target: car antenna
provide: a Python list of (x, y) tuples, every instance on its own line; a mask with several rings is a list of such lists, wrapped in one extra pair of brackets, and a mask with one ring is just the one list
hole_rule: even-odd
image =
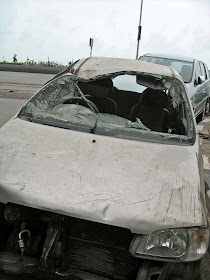
[(92, 57), (92, 51), (94, 39), (92, 38), (91, 37), (89, 42), (90, 50), (90, 57)]

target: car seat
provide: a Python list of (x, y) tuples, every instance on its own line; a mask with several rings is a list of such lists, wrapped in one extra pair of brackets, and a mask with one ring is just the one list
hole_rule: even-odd
[(106, 97), (87, 96), (86, 97), (96, 105), (100, 113), (106, 113), (113, 114), (117, 114), (117, 106), (115, 102), (115, 101), (110, 98)]
[(170, 119), (170, 113), (167, 108), (168, 103), (168, 99), (167, 95), (164, 91), (148, 88), (141, 94), (140, 98), (139, 103), (138, 103), (134, 105), (130, 112), (129, 118), (131, 121), (135, 121), (137, 117), (138, 118), (139, 118), (144, 125), (150, 129), (154, 131), (164, 132), (168, 132), (168, 126)]
[(85, 94), (86, 98), (93, 102), (97, 107), (100, 113), (118, 114), (117, 113), (117, 107), (116, 102), (112, 99), (108, 97), (111, 91), (112, 86), (112, 82), (111, 79), (102, 79), (102, 80), (84, 83), (80, 82), (79, 85), (83, 93)]

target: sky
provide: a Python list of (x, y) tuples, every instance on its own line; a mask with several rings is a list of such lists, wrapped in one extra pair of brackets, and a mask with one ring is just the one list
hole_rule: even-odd
[[(0, 61), (6, 60), (11, 62), (14, 54), (17, 54), (17, 58), (19, 62), (24, 62), (28, 58), (35, 61), (53, 61), (67, 65), (69, 61), (76, 60), (90, 55), (89, 38), (93, 38), (94, 42), (92, 55), (97, 56), (131, 58), (135, 59), (136, 55), (137, 41), (137, 34), (140, 12), (141, 0), (20, 0), (1, 0), (0, 9)], [(159, 53), (165, 53), (182, 55), (194, 57), (204, 61), (210, 69), (210, 0), (143, 0), (142, 19), (141, 18), (142, 31), (139, 49), (139, 55), (152, 52)]]

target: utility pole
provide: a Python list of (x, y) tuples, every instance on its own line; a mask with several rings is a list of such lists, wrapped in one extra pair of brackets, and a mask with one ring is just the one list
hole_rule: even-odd
[(92, 55), (92, 51), (94, 39), (92, 38), (91, 37), (89, 42), (90, 50), (90, 58)]
[(141, 37), (141, 32), (142, 28), (141, 23), (142, 12), (143, 4), (143, 0), (141, 0), (140, 15), (139, 22), (138, 31), (137, 42), (137, 46), (136, 59), (138, 59), (139, 53), (139, 44)]

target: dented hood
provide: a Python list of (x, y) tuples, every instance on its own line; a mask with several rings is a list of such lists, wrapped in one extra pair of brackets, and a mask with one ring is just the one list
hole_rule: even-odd
[(202, 206), (199, 173), (195, 150), (193, 146), (170, 145), (121, 139), (96, 135), (37, 124), (18, 119), (12, 119), (0, 131), (0, 201), (4, 203), (10, 202), (102, 223), (127, 228), (136, 233), (149, 233), (155, 230), (167, 228), (199, 226), (205, 224), (205, 214)]

